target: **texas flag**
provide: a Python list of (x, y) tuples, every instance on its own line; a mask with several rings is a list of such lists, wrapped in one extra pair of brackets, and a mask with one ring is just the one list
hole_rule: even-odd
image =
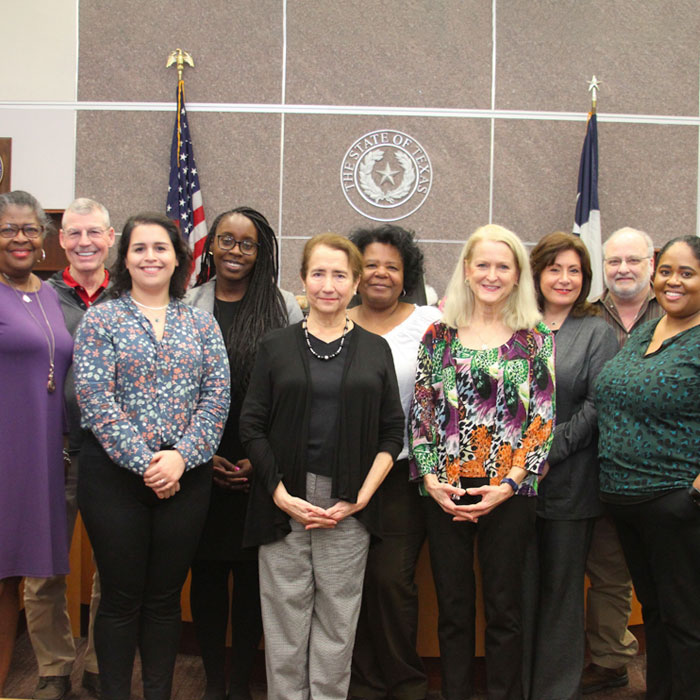
[(587, 131), (582, 151), (579, 172), (577, 197), (573, 233), (580, 236), (587, 248), (591, 260), (592, 274), (592, 281), (589, 299), (593, 299), (601, 295), (603, 291), (603, 267), (600, 214), (598, 196), (598, 146), (596, 113), (590, 113), (587, 125)]

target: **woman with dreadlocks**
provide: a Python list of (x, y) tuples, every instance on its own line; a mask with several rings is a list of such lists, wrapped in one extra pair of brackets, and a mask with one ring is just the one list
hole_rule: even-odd
[[(250, 698), (249, 682), (252, 665), (262, 632), (258, 580), (257, 552), (241, 546), (252, 470), (239, 439), (239, 416), (259, 341), (266, 332), (302, 320), (302, 313), (293, 294), (277, 288), (278, 246), (274, 231), (262, 213), (247, 207), (239, 207), (217, 216), (207, 236), (196, 286), (186, 295), (186, 302), (213, 313), (221, 328), (227, 347), (231, 369), (231, 406), (223, 437), (214, 461), (213, 484), (210, 508), (196, 558), (192, 565), (191, 606), (207, 679), (203, 700), (242, 700)], [(225, 669), (225, 643), (229, 607), (232, 626), (232, 661), (227, 695)], [(229, 606), (228, 580), (231, 572), (234, 579), (232, 600)]]

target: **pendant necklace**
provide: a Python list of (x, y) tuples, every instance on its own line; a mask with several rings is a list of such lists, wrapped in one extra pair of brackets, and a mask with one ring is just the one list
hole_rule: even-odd
[(308, 327), (307, 319), (304, 318), (302, 325), (307, 345), (312, 355), (318, 359), (324, 361), (328, 361), (338, 356), (342, 350), (349, 326), (349, 319), (346, 314), (345, 324), (338, 349), (334, 353), (327, 355), (321, 355), (314, 350), (311, 344), (307, 325)]
[[(161, 311), (168, 308), (169, 304), (163, 306), (155, 307), (146, 305), (139, 302), (135, 300), (132, 295), (132, 301), (140, 307), (150, 310), (155, 311)], [(159, 323), (163, 318), (159, 316), (148, 320), (150, 320), (154, 323)]]
[(42, 326), (39, 320), (33, 313), (28, 305), (33, 300), (25, 293), (20, 296), (20, 291), (16, 288), (7, 275), (3, 273), (4, 278), (20, 300), (27, 303), (20, 304), (27, 311), (41, 331), (46, 340), (49, 354), (49, 368), (47, 380), (47, 392), (52, 393), (56, 390), (55, 377), (55, 337), (43, 307), (38, 289), (36, 293), (36, 298), (48, 332)]

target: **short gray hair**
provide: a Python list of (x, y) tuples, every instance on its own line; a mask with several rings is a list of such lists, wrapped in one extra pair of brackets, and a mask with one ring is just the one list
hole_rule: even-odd
[(8, 193), (0, 194), (0, 217), (4, 214), (6, 210), (9, 206), (13, 206), (26, 207), (30, 208), (40, 224), (44, 227), (44, 237), (54, 230), (52, 221), (46, 214), (36, 198), (28, 192), (19, 190), (15, 190)]
[(648, 256), (653, 259), (654, 253), (654, 244), (652, 239), (646, 232), (630, 227), (622, 227), (612, 233), (603, 245), (603, 254), (605, 258), (607, 246), (616, 236), (624, 234), (635, 234), (641, 237), (646, 242)]
[(97, 210), (102, 214), (106, 227), (110, 229), (110, 216), (108, 211), (104, 205), (94, 200), (87, 198), (77, 198), (65, 209), (62, 220), (62, 226), (64, 226), (65, 218), (66, 214), (71, 213), (82, 215), (88, 214)]

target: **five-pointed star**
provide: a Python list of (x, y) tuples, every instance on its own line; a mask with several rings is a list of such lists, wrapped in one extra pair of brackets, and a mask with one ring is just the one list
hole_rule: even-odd
[(382, 185), (386, 180), (390, 180), (391, 184), (393, 185), (395, 184), (394, 175), (399, 173), (399, 170), (392, 170), (388, 161), (385, 165), (384, 170), (379, 170), (377, 171), (382, 177), (379, 184)]

